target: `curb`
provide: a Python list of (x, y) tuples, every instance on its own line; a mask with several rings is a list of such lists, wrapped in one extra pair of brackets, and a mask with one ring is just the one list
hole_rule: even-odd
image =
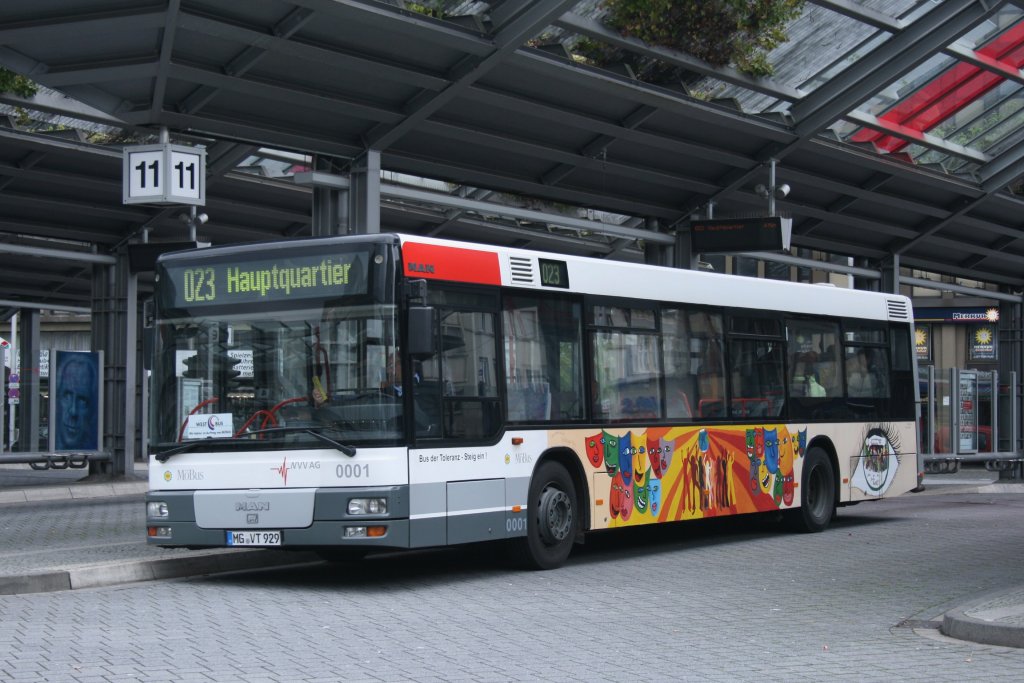
[[(961, 607), (950, 610), (943, 617), (940, 632), (949, 637), (988, 645), (1020, 648), (1024, 648), (1024, 627), (997, 621), (1000, 617), (1009, 616), (1024, 615), (1024, 603), (1019, 602), (1008, 609), (979, 610), (979, 608), (998, 600), (1000, 596), (1005, 596), (1013, 592), (994, 593)], [(987, 612), (993, 616), (992, 620), (970, 616), (967, 612)]]
[(80, 501), (116, 497), (132, 496), (145, 494), (148, 490), (148, 481), (138, 482), (116, 482), (81, 485), (25, 487), (13, 490), (4, 490), (0, 487), (0, 504), (34, 503), (39, 502), (50, 502), (62, 500), (73, 500)]
[(182, 578), (239, 571), (313, 563), (322, 561), (315, 553), (303, 551), (228, 550), (173, 558), (140, 560), (13, 576), (0, 576), (0, 595), (19, 595), (103, 587), (153, 580)]

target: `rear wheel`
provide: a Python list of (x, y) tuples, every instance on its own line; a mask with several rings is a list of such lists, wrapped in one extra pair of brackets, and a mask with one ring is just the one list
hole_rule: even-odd
[(787, 511), (787, 521), (795, 530), (810, 533), (822, 531), (827, 528), (833, 517), (836, 509), (835, 476), (830, 458), (824, 450), (814, 446), (808, 451), (803, 467), (801, 486), (801, 505), (799, 509)]
[(579, 514), (576, 493), (571, 477), (563, 466), (553, 461), (545, 461), (536, 470), (530, 484), (527, 513), (527, 536), (513, 540), (512, 549), (514, 560), (527, 567), (538, 569), (553, 569), (564, 563), (570, 552), (579, 527)]

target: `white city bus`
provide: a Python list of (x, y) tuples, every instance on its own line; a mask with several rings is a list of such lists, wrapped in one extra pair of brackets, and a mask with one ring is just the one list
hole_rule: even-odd
[(163, 255), (157, 266), (150, 411), (148, 543), (170, 547), (253, 546), (318, 550), (327, 557), (349, 557), (372, 551), (499, 540), (527, 567), (556, 568), (587, 531), (773, 510), (803, 531), (823, 531), (839, 506), (910, 491), (919, 484), (911, 302), (904, 296), (599, 260), (384, 233), (214, 248)]

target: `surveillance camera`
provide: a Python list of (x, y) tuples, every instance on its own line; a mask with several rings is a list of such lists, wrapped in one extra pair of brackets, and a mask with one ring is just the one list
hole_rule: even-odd
[(190, 216), (186, 213), (182, 213), (177, 215), (178, 220), (183, 223), (187, 224), (190, 220)]
[(784, 183), (776, 187), (776, 197), (781, 199), (787, 197), (791, 190), (791, 188), (788, 184)]
[[(200, 224), (204, 224), (208, 222), (209, 216), (205, 213), (201, 213), (196, 216), (196, 221)], [(785, 186), (787, 193), (788, 191), (788, 186)]]
[(768, 189), (764, 184), (759, 184), (755, 186), (754, 191), (757, 195), (764, 197), (768, 197)]

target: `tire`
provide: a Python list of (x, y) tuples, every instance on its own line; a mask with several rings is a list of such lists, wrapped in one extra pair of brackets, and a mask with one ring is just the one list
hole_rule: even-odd
[(787, 511), (787, 521), (794, 530), (805, 533), (814, 533), (824, 531), (829, 525), (835, 514), (836, 508), (836, 494), (835, 475), (831, 460), (823, 449), (813, 446), (808, 452), (804, 463), (801, 484), (801, 505), (799, 509)]
[(569, 474), (563, 466), (553, 461), (545, 461), (537, 468), (530, 482), (527, 515), (527, 533), (525, 537), (513, 539), (511, 546), (512, 558), (517, 564), (533, 569), (547, 570), (561, 566), (569, 556), (579, 528), (579, 510), (575, 487)]

